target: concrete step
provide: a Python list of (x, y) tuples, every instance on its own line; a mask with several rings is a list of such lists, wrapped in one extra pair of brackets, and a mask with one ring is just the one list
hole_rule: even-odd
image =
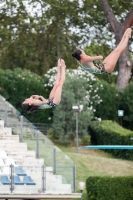
[[(27, 174), (34, 178), (34, 180), (40, 180), (40, 177), (42, 180), (42, 167), (41, 164), (39, 168), (37, 165), (36, 169), (34, 166), (34, 170), (33, 168), (31, 171), (30, 166), (24, 167), (23, 168), (26, 173)], [(59, 182), (57, 183), (62, 183), (62, 176), (60, 175), (55, 175), (51, 173), (50, 175), (50, 173), (46, 171), (45, 175), (46, 173), (46, 181), (49, 183), (54, 182), (52, 183)]]
[[(42, 166), (43, 164), (39, 164), (35, 166), (35, 165), (32, 166), (30, 165), (26, 167), (27, 166), (23, 166), (23, 170), (24, 170), (26, 174), (31, 175), (29, 176), (34, 177), (34, 180), (39, 180), (40, 182), (40, 178), (42, 181)], [(52, 170), (51, 172), (47, 171), (47, 166), (45, 169), (46, 171), (45, 173), (48, 180), (49, 179), (51, 180), (53, 176), (54, 180), (56, 179), (60, 180), (58, 182), (62, 183), (62, 176), (60, 175), (53, 175), (53, 174)], [(44, 163), (44, 161), (42, 162)]]
[(35, 158), (36, 156), (36, 155), (35, 151), (22, 151), (22, 150), (21, 148), (19, 152), (13, 151), (12, 152), (9, 148), (9, 150), (6, 150), (7, 155), (11, 157), (19, 157), (19, 155), (24, 158), (29, 157), (27, 158), (31, 157), (29, 158)]
[(62, 184), (62, 176), (60, 175), (47, 174), (47, 171), (46, 174), (46, 180), (47, 184), (54, 183)]
[[(34, 159), (37, 161), (35, 162), (42, 164), (40, 165), (42, 168), (43, 163), (45, 165), (44, 161), (44, 159), (36, 159), (38, 158)], [(45, 168), (47, 173), (48, 172), (52, 172), (53, 174), (53, 167), (51, 167), (45, 166)], [(36, 166), (29, 166), (28, 170), (29, 168), (32, 172), (34, 169), (38, 169), (34, 167)], [(23, 167), (25, 167), (24, 164)], [(31, 160), (32, 160), (32, 159), (31, 158)], [(43, 162), (42, 163), (42, 161), (43, 161)], [(27, 166), (26, 167), (27, 169)]]
[(7, 152), (10, 152), (12, 150), (14, 152), (19, 152), (20, 153), (23, 149), (23, 152), (27, 152), (27, 144), (21, 143), (11, 143), (13, 144), (9, 143), (5, 143), (7, 144), (2, 143), (1, 145), (0, 143), (0, 148), (1, 148)]
[(41, 167), (44, 163), (44, 159), (29, 158), (17, 157), (14, 158), (14, 159), (17, 165), (20, 165), (25, 168), (32, 166), (30, 167), (34, 166), (35, 168), (35, 166), (39, 167), (40, 166)]
[(0, 135), (0, 140), (16, 140), (15, 143), (18, 139), (19, 142), (19, 135)]
[(0, 127), (0, 136), (11, 136), (12, 134), (12, 129), (10, 128), (4, 127)]
[(53, 183), (49, 185), (46, 183), (46, 193), (53, 193), (57, 194), (55, 193), (66, 194), (70, 194), (71, 192), (71, 184), (59, 184)]
[(13, 140), (10, 139), (8, 140), (4, 138), (5, 139), (1, 138), (0, 139), (0, 147), (2, 143), (3, 144), (9, 144), (14, 145), (15, 144), (19, 144), (19, 140), (15, 140), (11, 139)]

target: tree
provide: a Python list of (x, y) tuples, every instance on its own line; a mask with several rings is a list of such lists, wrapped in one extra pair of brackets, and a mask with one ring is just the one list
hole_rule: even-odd
[[(107, 0), (100, 0), (101, 5), (105, 15), (115, 35), (116, 43), (118, 44), (120, 41), (125, 30), (133, 25), (133, 6), (128, 13), (128, 11), (125, 12), (126, 18), (125, 16), (125, 20), (121, 21), (118, 21), (118, 18), (114, 15), (113, 10), (109, 4)], [(128, 85), (131, 74), (131, 69), (133, 68), (133, 64), (130, 58), (129, 51), (129, 45), (127, 48), (122, 54), (119, 60), (119, 73), (117, 81), (117, 84), (120, 89), (122, 89), (126, 87)]]
[[(60, 1), (48, 0), (44, 2), (43, 0), (37, 1), (33, 0), (27, 1), (18, 0), (17, 3), (13, 0), (12, 1), (6, 0), (8, 1), (3, 1), (3, 6), (1, 9), (0, 20), (1, 18), (0, 33), (0, 43), (1, 47), (0, 54), (0, 67), (6, 69), (8, 68), (13, 69), (17, 67), (25, 68), (30, 70), (39, 74), (45, 73), (49, 69), (56, 65), (57, 59), (58, 57), (62, 57), (67, 61), (67, 65), (73, 64), (70, 59), (70, 52), (72, 52), (75, 47), (75, 45), (80, 38), (81, 37), (75, 34), (71, 34), (70, 27), (70, 23), (71, 13), (76, 7), (75, 13), (79, 12), (78, 11), (76, 2), (71, 2), (71, 8), (68, 1), (62, 0)], [(27, 8), (33, 9), (33, 12), (29, 12), (31, 11)], [(75, 63), (73, 66), (75, 67)]]

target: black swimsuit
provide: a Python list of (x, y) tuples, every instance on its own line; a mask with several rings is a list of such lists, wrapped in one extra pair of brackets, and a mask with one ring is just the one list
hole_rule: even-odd
[(48, 103), (46, 103), (52, 107), (56, 106), (55, 102), (54, 104), (53, 102), (53, 98), (49, 99), (48, 98)]

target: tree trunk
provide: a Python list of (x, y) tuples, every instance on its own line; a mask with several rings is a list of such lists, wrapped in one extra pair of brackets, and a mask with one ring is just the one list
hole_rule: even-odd
[(126, 49), (121, 55), (119, 59), (119, 70), (117, 82), (117, 85), (120, 90), (124, 89), (128, 84), (131, 76), (132, 64), (131, 60), (129, 56), (129, 52), (128, 47)]

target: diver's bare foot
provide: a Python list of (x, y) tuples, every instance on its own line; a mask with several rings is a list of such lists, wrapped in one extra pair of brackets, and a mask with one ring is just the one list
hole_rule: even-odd
[(62, 59), (60, 59), (61, 67), (62, 67), (66, 68), (65, 61)]
[(124, 33), (123, 38), (123, 39), (128, 36), (128, 38), (131, 32), (131, 28), (127, 28)]
[(131, 38), (131, 34), (132, 30), (131, 28), (128, 28), (125, 33), (125, 36), (129, 36), (127, 37)]

